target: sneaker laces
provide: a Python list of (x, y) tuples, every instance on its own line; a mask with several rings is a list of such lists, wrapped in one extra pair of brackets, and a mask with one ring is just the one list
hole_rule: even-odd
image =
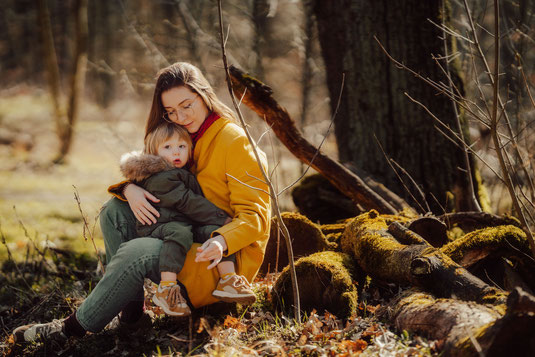
[(63, 320), (55, 319), (52, 322), (44, 324), (43, 325), (36, 328), (36, 335), (40, 335), (45, 338), (53, 335), (59, 332), (59, 333), (63, 334)]
[(244, 277), (240, 275), (236, 275), (233, 283), (232, 284), (235, 288), (242, 287), (242, 286), (249, 289), (250, 288), (250, 284), (248, 282)]
[(181, 294), (180, 286), (179, 285), (175, 285), (170, 288), (170, 289), (168, 297), (168, 302), (169, 300), (170, 305), (181, 305), (186, 303), (186, 301), (182, 295)]

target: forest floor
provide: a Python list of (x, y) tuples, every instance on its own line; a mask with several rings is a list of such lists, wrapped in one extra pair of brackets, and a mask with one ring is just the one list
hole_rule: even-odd
[(66, 343), (50, 342), (38, 342), (25, 345), (14, 343), (11, 332), (17, 326), (33, 322), (42, 322), (67, 316), (76, 308), (99, 279), (99, 274), (96, 270), (97, 260), (89, 254), (55, 249), (38, 250), (31, 248), (32, 254), (27, 261), (16, 263), (9, 259), (3, 262), (0, 286), (0, 315), (2, 326), (0, 353), (7, 356), (46, 356), (50, 355), (69, 356), (168, 356), (191, 355), (222, 356), (347, 356), (351, 355), (372, 356), (435, 356), (437, 344), (404, 332), (399, 333), (375, 318), (373, 313), (378, 306), (367, 306), (363, 300), (356, 316), (342, 320), (327, 312), (313, 312), (306, 315), (300, 323), (273, 310), (269, 300), (270, 291), (276, 276), (272, 275), (257, 280), (253, 285), (258, 301), (250, 307), (222, 303), (196, 310), (190, 318), (172, 318), (164, 315), (150, 301), (155, 285), (146, 281), (146, 314), (151, 317), (152, 325), (134, 332), (107, 327), (101, 332), (87, 335), (81, 339), (70, 338)]
[[(192, 318), (174, 319), (160, 314), (150, 303), (151, 284), (147, 284), (147, 311), (152, 321), (152, 328), (132, 333), (110, 329), (59, 345), (54, 343), (14, 344), (10, 336), (12, 329), (22, 324), (47, 321), (68, 316), (83, 300), (102, 276), (97, 269), (97, 255), (103, 257), (103, 244), (97, 221), (99, 209), (108, 197), (106, 186), (121, 179), (117, 165), (121, 153), (141, 148), (142, 129), (148, 105), (136, 101), (117, 102), (105, 111), (86, 103), (76, 127), (72, 153), (65, 165), (51, 165), (57, 142), (46, 93), (19, 87), (15, 93), (4, 93), (0, 98), (0, 209), (0, 323), (1, 327), (0, 354), (13, 356), (26, 355), (40, 356), (53, 355), (69, 356), (214, 355), (220, 356), (261, 355), (299, 356), (305, 355), (422, 356), (435, 355), (435, 343), (394, 330), (377, 319), (373, 313), (381, 300), (362, 300), (356, 315), (344, 321), (324, 311), (306, 314), (300, 323), (274, 310), (268, 300), (275, 276), (268, 276), (253, 283), (258, 296), (258, 302), (249, 307), (221, 304), (194, 311)], [(295, 160), (282, 158), (279, 175), (293, 181), (292, 176), (299, 176), (300, 166)], [(289, 198), (283, 204), (284, 209), (293, 209)]]

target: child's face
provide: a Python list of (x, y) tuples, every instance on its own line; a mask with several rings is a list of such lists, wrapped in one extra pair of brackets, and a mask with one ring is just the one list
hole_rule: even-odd
[(174, 165), (175, 168), (182, 168), (187, 164), (189, 151), (188, 144), (185, 140), (181, 139), (178, 134), (174, 134), (172, 137), (163, 142), (159, 145), (157, 150), (157, 154), (162, 157), (167, 161)]

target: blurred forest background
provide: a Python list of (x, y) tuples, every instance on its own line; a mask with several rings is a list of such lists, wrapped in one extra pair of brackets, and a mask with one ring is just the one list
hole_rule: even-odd
[[(117, 164), (121, 153), (141, 148), (144, 123), (148, 113), (156, 71), (174, 61), (190, 61), (202, 69), (223, 100), (230, 105), (221, 61), (217, 4), (213, 1), (151, 1), (129, 0), (105, 1), (50, 1), (2, 0), (2, 20), (0, 24), (0, 145), (2, 159), (0, 175), (0, 213), (3, 236), (14, 251), (25, 252), (21, 233), (35, 241), (45, 241), (77, 249), (91, 249), (81, 237), (81, 216), (73, 195), (77, 191), (91, 228), (102, 203), (107, 199), (106, 186), (121, 179)], [(271, 86), (278, 102), (285, 107), (305, 137), (317, 147), (327, 133), (342, 82), (341, 73), (347, 74), (335, 124), (336, 136), (331, 132), (321, 150), (331, 157), (366, 170), (400, 195), (406, 189), (393, 187), (398, 178), (385, 157), (394, 157), (425, 191), (436, 178), (413, 172), (407, 165), (423, 166), (435, 160), (432, 172), (451, 156), (439, 127), (428, 114), (403, 93), (429, 93), (439, 111), (453, 102), (410, 72), (423, 74), (445, 72), (444, 57), (454, 72), (453, 84), (472, 111), (460, 106), (466, 141), (484, 162), (470, 158), (491, 199), (485, 209), (500, 214), (512, 211), (505, 185), (493, 172), (500, 169), (490, 139), (490, 127), (476, 116), (491, 104), (492, 85), (481, 57), (483, 53), (491, 69), (493, 64), (493, 3), (484, 0), (433, 2), (427, 9), (411, 7), (410, 1), (391, 10), (399, 18), (379, 13), (381, 6), (347, 1), (331, 7), (328, 2), (304, 0), (224, 1), (224, 16), (228, 32), (227, 48), (231, 62)], [(509, 163), (520, 191), (526, 187), (524, 197), (532, 196), (534, 102), (530, 92), (535, 82), (533, 2), (508, 0), (501, 2), (501, 69), (500, 90), (520, 154)], [(304, 168), (270, 132), (260, 143), (269, 158), (277, 187), (282, 188), (299, 178)], [(255, 139), (269, 129), (257, 115), (242, 106)], [(398, 142), (417, 142), (430, 137), (428, 157), (415, 156), (415, 151), (425, 151), (415, 146), (401, 148)], [(383, 22), (404, 20), (402, 30), (384, 30), (373, 16), (384, 16)], [(385, 107), (399, 111), (396, 106), (410, 108), (384, 122), (380, 118)], [(394, 82), (387, 88), (379, 77), (395, 77), (398, 72), (411, 79)], [(296, 210), (289, 193), (281, 196), (283, 210)], [(379, 47), (383, 45), (410, 70), (400, 68)], [(453, 209), (447, 203), (435, 198), (441, 210)], [(402, 132), (395, 122), (407, 122), (410, 128)], [(380, 98), (374, 106), (360, 98)], [(380, 133), (380, 127), (394, 127), (395, 132)], [(381, 102), (383, 93), (389, 93), (391, 103)], [(403, 162), (400, 158), (413, 156), (417, 163)], [(475, 46), (473, 28), (477, 33), (481, 51)], [(420, 131), (422, 121), (430, 123), (427, 131)], [(346, 126), (360, 115), (360, 124)], [(356, 38), (350, 39), (349, 31), (356, 31)], [(455, 116), (450, 111), (436, 115)], [(466, 8), (470, 9), (473, 20), (467, 16)], [(427, 53), (431, 42), (434, 53)], [(358, 112), (350, 111), (353, 102)], [(403, 36), (395, 39), (393, 31)]]
[[(24, 252), (25, 246), (20, 221), (24, 224), (31, 239), (41, 241), (48, 239), (58, 245), (80, 249), (92, 249), (81, 237), (81, 217), (73, 194), (76, 187), (91, 225), (102, 204), (108, 199), (107, 186), (122, 179), (117, 165), (120, 156), (127, 151), (141, 149), (145, 121), (149, 110), (156, 73), (161, 68), (175, 61), (189, 61), (201, 68), (223, 101), (231, 105), (225, 82), (220, 50), (217, 5), (214, 1), (96, 1), (83, 2), (69, 1), (2, 1), (2, 16), (0, 36), (1, 95), (0, 104), (0, 140), (3, 159), (1, 165), (0, 214), (3, 233), (12, 249)], [(227, 47), (233, 63), (250, 72), (271, 86), (281, 104), (285, 106), (309, 139), (317, 146), (322, 139), (330, 122), (330, 109), (321, 55), (312, 16), (307, 15), (303, 3), (296, 1), (229, 1), (224, 4), (225, 21), (230, 26)], [(280, 188), (300, 177), (301, 166), (272, 136), (263, 140), (262, 147), (269, 156), (272, 168), (278, 163), (275, 177)], [(53, 165), (61, 150), (61, 130), (56, 121), (55, 98), (63, 126), (72, 128), (72, 143), (62, 165)], [(79, 5), (87, 7), (86, 37), (81, 44), (77, 32), (76, 12)], [(268, 128), (256, 115), (244, 108), (244, 112), (256, 139)], [(83, 85), (78, 84), (77, 112), (71, 125), (68, 120), (73, 91), (73, 75), (84, 78)], [(47, 36), (52, 37), (58, 71), (55, 79), (53, 69), (47, 61)], [(323, 148), (332, 156), (337, 156), (332, 138)], [(294, 208), (288, 195), (284, 201), (284, 208), (290, 210)], [(41, 20), (47, 15), (50, 21), (50, 34)], [(0, 256), (7, 257), (3, 248)], [(307, 87), (304, 97), (303, 81)], [(81, 50), (81, 58), (75, 55)]]

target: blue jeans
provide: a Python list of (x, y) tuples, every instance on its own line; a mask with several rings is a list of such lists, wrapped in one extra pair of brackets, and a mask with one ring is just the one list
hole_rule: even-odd
[(101, 330), (131, 301), (144, 301), (143, 291), (144, 278), (148, 278), (158, 284), (160, 280), (159, 259), (162, 246), (162, 240), (151, 238), (136, 238), (135, 222), (136, 220), (128, 204), (116, 198), (112, 198), (105, 205), (100, 215), (100, 223), (105, 243), (107, 264), (104, 276), (77, 310), (76, 317), (82, 327), (91, 332), (97, 332)]

